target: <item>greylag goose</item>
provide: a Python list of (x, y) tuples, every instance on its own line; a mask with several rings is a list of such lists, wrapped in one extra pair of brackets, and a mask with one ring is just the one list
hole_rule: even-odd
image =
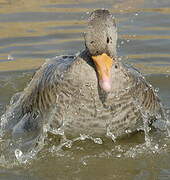
[(149, 125), (156, 119), (163, 117), (162, 107), (159, 99), (155, 93), (153, 88), (137, 70), (132, 67), (125, 64), (116, 56), (117, 30), (114, 19), (108, 10), (99, 9), (92, 12), (89, 18), (86, 32), (84, 36), (85, 40), (85, 49), (77, 55), (73, 56), (59, 56), (52, 59), (43, 64), (35, 74), (27, 87), (22, 92), (15, 95), (11, 100), (10, 105), (5, 113), (1, 118), (1, 126), (2, 134), (8, 133), (13, 137), (31, 137), (35, 137), (41, 132), (43, 124), (47, 124), (53, 130), (63, 129), (65, 135), (70, 136), (78, 136), (81, 134), (87, 134), (91, 136), (110, 136), (119, 137), (130, 132), (134, 132), (141, 128), (146, 121)]

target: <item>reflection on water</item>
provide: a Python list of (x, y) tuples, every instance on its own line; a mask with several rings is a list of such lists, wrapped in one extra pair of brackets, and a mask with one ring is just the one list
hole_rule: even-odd
[[(13, 94), (22, 90), (27, 84), (31, 78), (35, 70), (48, 58), (63, 54), (73, 54), (84, 48), (83, 39), (83, 35), (86, 19), (89, 12), (96, 8), (107, 8), (113, 13), (117, 20), (119, 37), (118, 46), (118, 54), (124, 57), (125, 60), (141, 70), (154, 87), (159, 89), (160, 96), (167, 110), (170, 106), (170, 83), (170, 54), (169, 50), (170, 44), (170, 30), (169, 26), (170, 2), (166, 0), (129, 0), (125, 1), (121, 0), (108, 0), (104, 1), (98, 0), (68, 0), (64, 1), (52, 0), (40, 1), (12, 0), (14, 1), (1, 0), (0, 3), (0, 115), (4, 112), (5, 108)], [(4, 166), (0, 168), (0, 179), (34, 179), (74, 179), (170, 179), (169, 150), (170, 144), (168, 138), (163, 138), (161, 133), (152, 132), (150, 136), (153, 141), (150, 148), (146, 147), (144, 140), (144, 134), (140, 133), (114, 143), (110, 140), (104, 140), (101, 145), (100, 139), (96, 139), (81, 137), (70, 145), (69, 142), (59, 150), (56, 144), (56, 137), (48, 133), (48, 139), (45, 140), (45, 146), (33, 161), (25, 165), (19, 165), (7, 170), (8, 163), (5, 165), (5, 160), (1, 155), (0, 160), (0, 164)], [(23, 154), (18, 153), (19, 157)]]

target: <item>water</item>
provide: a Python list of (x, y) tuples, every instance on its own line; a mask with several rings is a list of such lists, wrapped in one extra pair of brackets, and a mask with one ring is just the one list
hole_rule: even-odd
[[(108, 8), (117, 19), (119, 39), (118, 42), (118, 55), (124, 57), (124, 59), (145, 74), (147, 80), (156, 88), (167, 112), (169, 115), (170, 99), (170, 63), (169, 59), (170, 35), (169, 21), (170, 2), (166, 0), (131, 0), (123, 1), (117, 0), (113, 1), (109, 0), (104, 1), (96, 0), (74, 0), (60, 1), (56, 0), (36, 1), (17, 0), (10, 1), (2, 0), (0, 3), (0, 62), (0, 115), (4, 113), (5, 108), (13, 94), (22, 90), (28, 83), (37, 68), (48, 58), (63, 54), (73, 54), (84, 48), (83, 35), (86, 19), (89, 13), (96, 8)], [(164, 136), (161, 132), (148, 132), (148, 137), (144, 133), (140, 132), (118, 141), (110, 139), (104, 139), (94, 138), (83, 134), (72, 141), (66, 140), (59, 147), (56, 137), (49, 132), (48, 138), (42, 139), (43, 147), (39, 146), (41, 150), (36, 156), (32, 156), (37, 151), (28, 153), (27, 156), (23, 156), (23, 152), (18, 149), (14, 152), (18, 160), (11, 164), (7, 162), (1, 151), (0, 157), (0, 179), (7, 180), (16, 180), (63, 179), (61, 180), (70, 179), (78, 180), (85, 179), (135, 179), (162, 179), (160, 180), (170, 179), (170, 167), (169, 163), (170, 159), (169, 153), (170, 145), (169, 138)], [(149, 147), (145, 141), (146, 138), (149, 138)], [(27, 161), (30, 157), (32, 161)]]

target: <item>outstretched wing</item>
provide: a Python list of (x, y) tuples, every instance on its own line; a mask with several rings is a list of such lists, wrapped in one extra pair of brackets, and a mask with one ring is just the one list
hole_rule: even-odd
[(32, 109), (37, 109), (42, 112), (47, 109), (48, 109), (50, 105), (54, 103), (56, 92), (57, 85), (64, 79), (64, 75), (75, 59), (75, 56), (59, 56), (48, 61), (44, 64), (42, 66), (36, 73), (28, 86), (24, 91), (24, 93), (22, 99), (23, 106), (26, 112), (27, 111), (32, 111)]
[(159, 98), (151, 84), (148, 83), (145, 79), (143, 75), (136, 69), (131, 67), (130, 72), (131, 72), (134, 79), (135, 79), (134, 84), (134, 85), (131, 89), (131, 93), (134, 98), (134, 103), (136, 103), (136, 107), (138, 107), (139, 108), (141, 112), (145, 112), (146, 113), (150, 115), (148, 116), (154, 116), (152, 117), (159, 116), (159, 115), (163, 117), (163, 111), (161, 103)]
[[(14, 127), (18, 130), (16, 132), (21, 132), (23, 131), (18, 129), (24, 127), (28, 127), (25, 123), (27, 119), (34, 118), (37, 113), (41, 115), (43, 113), (55, 102), (56, 90), (57, 86), (63, 79), (66, 72), (76, 58), (75, 56), (59, 56), (49, 60), (41, 66), (41, 68), (36, 72), (31, 81), (28, 85), (24, 90), (24, 91), (18, 94), (13, 97), (9, 107), (8, 107), (6, 112), (2, 115), (0, 124), (1, 128), (1, 132), (12, 132)], [(34, 121), (29, 120), (29, 127), (34, 127)]]

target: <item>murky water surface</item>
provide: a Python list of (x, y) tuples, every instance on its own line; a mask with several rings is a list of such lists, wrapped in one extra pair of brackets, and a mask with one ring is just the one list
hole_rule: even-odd
[[(23, 89), (28, 83), (36, 69), (48, 58), (63, 54), (73, 54), (81, 50), (84, 46), (82, 34), (84, 30), (86, 20), (88, 13), (97, 8), (107, 8), (113, 13), (117, 20), (119, 37), (118, 44), (118, 52), (119, 56), (123, 56), (126, 61), (139, 69), (143, 72), (150, 83), (155, 87), (159, 94), (166, 109), (170, 108), (170, 5), (170, 1), (164, 0), (108, 0), (104, 1), (98, 0), (67, 0), (63, 1), (55, 0), (41, 0), (37, 1), (33, 0), (0, 0), (0, 115), (4, 112), (5, 108), (13, 94)], [(139, 133), (121, 140), (114, 143), (110, 140), (106, 139), (102, 145), (99, 139), (93, 140), (92, 139), (77, 141), (73, 144), (71, 148), (68, 146), (58, 150), (55, 144), (55, 137), (49, 136), (45, 146), (32, 161), (25, 164), (20, 164), (16, 162), (12, 168), (1, 156), (0, 161), (0, 179), (7, 180), (36, 180), (45, 179), (73, 180), (99, 179), (104, 180), (121, 179), (148, 180), (155, 179), (166, 180), (170, 179), (170, 139), (153, 132), (151, 136), (154, 140), (150, 147), (147, 147), (144, 138), (144, 133)]]

